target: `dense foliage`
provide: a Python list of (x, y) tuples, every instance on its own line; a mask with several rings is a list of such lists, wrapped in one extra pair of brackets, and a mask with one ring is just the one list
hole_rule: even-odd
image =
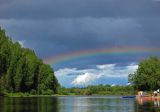
[(82, 88), (65, 88), (63, 87), (59, 88), (58, 94), (63, 95), (130, 95), (134, 94), (134, 91), (132, 86), (118, 86), (102, 85), (93, 85), (95, 86), (90, 86)]
[(146, 90), (150, 91), (155, 90), (160, 88), (160, 59), (156, 57), (151, 57), (149, 58), (144, 60), (139, 63), (139, 66), (137, 70), (134, 74), (130, 74), (129, 77), (129, 81), (134, 85), (137, 90)]
[(20, 44), (17, 42), (13, 43), (11, 39), (5, 34), (5, 31), (0, 28), (0, 93), (7, 92), (7, 93), (12, 92), (19, 92), (38, 93), (38, 92), (41, 94), (45, 93), (49, 91), (50, 92), (56, 93), (57, 91), (58, 82), (51, 67), (50, 66), (45, 64), (35, 55), (34, 51), (31, 50), (27, 48), (22, 48)]

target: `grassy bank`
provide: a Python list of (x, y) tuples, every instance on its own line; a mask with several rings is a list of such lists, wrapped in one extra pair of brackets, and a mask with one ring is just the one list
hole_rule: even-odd
[(39, 94), (35, 95), (27, 93), (8, 93), (4, 95), (6, 96), (4, 97), (42, 97), (55, 96), (67, 96), (65, 95), (60, 95), (56, 94), (48, 95), (37, 95)]

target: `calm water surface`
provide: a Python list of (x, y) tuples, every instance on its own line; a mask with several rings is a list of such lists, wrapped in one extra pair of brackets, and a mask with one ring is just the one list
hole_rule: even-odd
[(0, 98), (0, 112), (160, 112), (159, 103), (159, 101), (150, 101), (144, 102), (140, 100), (140, 101), (135, 100), (137, 99), (124, 99), (120, 97), (112, 96), (114, 97), (100, 97), (96, 96), (98, 97), (51, 97), (31, 98)]

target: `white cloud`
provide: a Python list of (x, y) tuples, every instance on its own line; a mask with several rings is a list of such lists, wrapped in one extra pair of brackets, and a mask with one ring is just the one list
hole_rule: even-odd
[(73, 85), (85, 85), (90, 83), (96, 79), (98, 78), (98, 76), (92, 73), (83, 73), (85, 74), (78, 75), (72, 82)]
[(106, 69), (107, 67), (107, 69), (115, 67), (116, 64), (107, 64), (105, 65), (97, 65), (97, 68), (102, 69)]
[(55, 72), (55, 74), (62, 85), (63, 85), (64, 79), (65, 81), (69, 79), (71, 79), (66, 83), (68, 83), (73, 86), (79, 86), (77, 85), (81, 86), (83, 85), (95, 84), (93, 83), (101, 78), (103, 78), (107, 80), (109, 78), (127, 78), (128, 76), (128, 74), (135, 72), (138, 67), (139, 66), (135, 64), (131, 64), (124, 66), (118, 66), (115, 64), (106, 64), (104, 65), (97, 65), (95, 69), (80, 69), (80, 70), (76, 68), (69, 68), (59, 69), (59, 70)]
[(71, 73), (75, 73), (74, 74), (78, 71), (77, 70), (76, 68), (63, 68), (65, 69), (60, 69), (54, 73), (58, 76), (63, 76), (67, 75)]

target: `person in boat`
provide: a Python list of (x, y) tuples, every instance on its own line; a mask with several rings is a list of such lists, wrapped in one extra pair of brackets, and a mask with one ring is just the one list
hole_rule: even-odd
[(157, 96), (159, 96), (160, 90), (158, 88), (157, 91)]
[(143, 91), (139, 91), (138, 94), (138, 96), (143, 96)]
[(153, 94), (154, 97), (157, 97), (158, 94), (157, 91), (154, 91)]

